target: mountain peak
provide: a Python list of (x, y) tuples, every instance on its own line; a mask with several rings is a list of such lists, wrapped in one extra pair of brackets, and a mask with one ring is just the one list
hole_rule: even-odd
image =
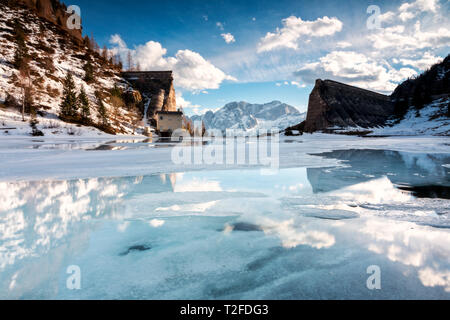
[(227, 129), (242, 129), (246, 131), (252, 130), (277, 128), (284, 129), (295, 123), (299, 120), (304, 120), (306, 114), (301, 114), (296, 108), (276, 100), (271, 102), (263, 104), (252, 104), (244, 101), (236, 102), (231, 102), (227, 104), (222, 108), (215, 112), (210, 111), (201, 116), (194, 116), (190, 118), (194, 121), (203, 121), (207, 129), (218, 129), (223, 131)]

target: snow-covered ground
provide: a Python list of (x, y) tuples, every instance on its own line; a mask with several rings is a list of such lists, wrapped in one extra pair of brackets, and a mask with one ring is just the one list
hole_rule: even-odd
[(388, 121), (386, 126), (375, 128), (351, 127), (341, 128), (343, 127), (330, 127), (329, 129), (341, 134), (356, 133), (367, 134), (367, 136), (450, 136), (450, 119), (447, 115), (447, 107), (450, 102), (450, 98), (440, 98), (425, 106), (421, 110), (417, 110), (413, 107), (410, 107), (410, 109), (401, 121), (393, 120)]
[(416, 112), (412, 107), (401, 122), (390, 127), (388, 125), (387, 127), (374, 129), (372, 135), (406, 135), (404, 136), (413, 135), (443, 135), (450, 136), (450, 118), (445, 115), (445, 110), (444, 106), (447, 106), (450, 102), (448, 99), (439, 99)]
[[(115, 136), (106, 133), (94, 127), (81, 126), (64, 122), (59, 119), (55, 114), (48, 114), (44, 117), (40, 116), (36, 118), (38, 122), (36, 126), (44, 135), (42, 138), (49, 138), (53, 137), (68, 138), (75, 136), (88, 138), (91, 137), (101, 137), (106, 138)], [(0, 110), (0, 136), (6, 139), (10, 137), (14, 139), (21, 137), (25, 139), (32, 136), (32, 130), (30, 123), (31, 118), (29, 116), (25, 116), (25, 121), (23, 121), (20, 113), (14, 110)]]

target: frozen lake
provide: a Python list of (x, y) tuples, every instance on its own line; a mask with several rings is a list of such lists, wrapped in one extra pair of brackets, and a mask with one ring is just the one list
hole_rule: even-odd
[[(257, 167), (222, 168), (218, 166), (189, 168), (171, 165), (169, 155), (172, 146), (145, 141), (0, 141), (1, 160), (5, 164), (0, 176), (0, 299), (400, 299), (450, 299), (450, 148), (446, 139), (364, 139), (352, 137), (299, 138), (283, 138), (280, 144), (280, 170), (268, 174)], [(375, 265), (381, 270), (381, 289), (369, 290), (367, 268)], [(72, 290), (67, 284), (69, 266), (76, 266), (80, 273), (80, 290)]]

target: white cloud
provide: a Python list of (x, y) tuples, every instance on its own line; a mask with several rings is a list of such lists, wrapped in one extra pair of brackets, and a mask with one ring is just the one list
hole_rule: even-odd
[(411, 12), (407, 11), (403, 12), (402, 11), (399, 15), (400, 20), (404, 22), (408, 20), (413, 19), (415, 16), (415, 14)]
[(224, 80), (228, 80), (235, 81), (236, 79), (226, 74), (211, 63), (203, 58), (200, 54), (189, 50), (179, 50), (174, 58), (169, 58), (168, 61), (174, 71), (177, 83), (177, 85), (190, 90), (217, 89)]
[(395, 89), (397, 83), (417, 73), (413, 69), (405, 68), (397, 70), (386, 64), (382, 65), (378, 62), (361, 53), (349, 51), (334, 51), (319, 59), (318, 62), (309, 63), (294, 74), (307, 83), (314, 83), (317, 78), (327, 78), (340, 81), (367, 89), (385, 92), (389, 92)]
[(438, 286), (443, 287), (446, 292), (450, 292), (450, 271), (448, 270), (441, 271), (439, 270), (435, 270), (429, 267), (422, 269), (419, 272), (419, 278), (424, 286), (429, 287), (434, 287)]
[(332, 35), (342, 30), (343, 24), (340, 20), (334, 17), (330, 18), (326, 16), (313, 21), (304, 21), (300, 18), (293, 16), (291, 16), (282, 20), (283, 28), (277, 28), (274, 33), (268, 32), (265, 37), (262, 38), (258, 46), (258, 52), (270, 51), (276, 49), (283, 48), (298, 49), (299, 41), (303, 36), (310, 37), (322, 37)]
[(424, 54), (420, 59), (400, 59), (400, 61), (403, 65), (407, 66), (411, 66), (420, 70), (425, 70), (435, 64), (440, 62), (444, 59), (443, 58), (438, 56), (434, 56), (432, 53), (427, 51)]
[(294, 86), (298, 87), (299, 88), (305, 88), (306, 86), (306, 84), (302, 84), (297, 81), (291, 81), (291, 85)]
[(119, 48), (126, 49), (126, 45), (125, 43), (120, 36), (121, 35), (115, 34), (110, 37), (110, 43), (115, 45), (119, 47)]
[(450, 45), (450, 30), (444, 27), (441, 27), (436, 30), (430, 31), (421, 31), (421, 25), (420, 21), (417, 21), (413, 28), (406, 29), (404, 25), (398, 25), (393, 27), (382, 29), (377, 33), (371, 34), (367, 37), (373, 44), (374, 48), (381, 50), (389, 48), (402, 53), (406, 50), (414, 50), (428, 48), (434, 49)]
[[(236, 79), (226, 74), (221, 70), (205, 59), (199, 54), (190, 50), (179, 50), (174, 57), (166, 57), (167, 50), (161, 46), (158, 42), (150, 41), (145, 44), (137, 46), (134, 50), (130, 50), (134, 58), (135, 62), (140, 64), (142, 70), (174, 70), (175, 86), (194, 91), (209, 89), (218, 89), (221, 83), (226, 80), (236, 81)], [(118, 35), (114, 35), (111, 39), (111, 43), (117, 46), (114, 48), (122, 54), (129, 51), (123, 40)]]
[(396, 16), (394, 12), (390, 11), (389, 11), (385, 13), (380, 15), (378, 18), (379, 18), (381, 23), (387, 23), (392, 22), (395, 18)]
[[(215, 112), (221, 108), (215, 108), (217, 109), (211, 108), (206, 108), (200, 105), (194, 104), (193, 104), (189, 101), (185, 100), (181, 93), (178, 90), (176, 93), (177, 106), (181, 107), (185, 113), (186, 114), (190, 116), (195, 115), (202, 115), (209, 111)], [(205, 91), (201, 93), (207, 94), (207, 92)]]
[(234, 43), (235, 41), (235, 40), (234, 36), (230, 33), (222, 33), (221, 35), (227, 44)]
[(216, 25), (219, 29), (223, 31), (224, 29), (224, 24), (220, 22), (217, 22)]
[(436, 0), (417, 0), (414, 2), (409, 3), (407, 2), (402, 4), (398, 9), (401, 13), (413, 13), (413, 16), (416, 16), (418, 13), (423, 12), (429, 11), (430, 12), (436, 12), (439, 7), (438, 1)]
[(343, 41), (341, 41), (337, 43), (336, 46), (338, 48), (347, 48), (352, 46), (353, 45), (349, 42)]
[(266, 234), (279, 237), (284, 248), (294, 248), (301, 245), (306, 245), (318, 249), (327, 248), (332, 247), (335, 243), (335, 237), (327, 232), (314, 230), (307, 230), (298, 227), (293, 219), (289, 220), (279, 222), (277, 221), (267, 220), (263, 230)]

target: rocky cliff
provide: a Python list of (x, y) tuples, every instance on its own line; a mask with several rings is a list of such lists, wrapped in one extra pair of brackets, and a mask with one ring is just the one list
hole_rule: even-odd
[[(390, 130), (388, 134), (395, 132), (407, 132), (412, 135), (414, 133), (404, 129), (414, 123), (418, 126), (414, 130), (419, 134), (430, 134), (449, 135), (448, 126), (450, 115), (450, 54), (440, 63), (436, 64), (419, 76), (407, 80), (398, 86), (391, 96), (384, 95), (333, 81), (329, 80), (317, 80), (314, 88), (310, 95), (307, 118), (304, 122), (285, 130), (297, 130), (310, 133), (318, 131), (329, 132), (335, 132), (352, 127), (357, 128), (374, 128), (382, 126), (392, 128), (396, 126), (395, 130)], [(379, 129), (369, 129), (367, 133), (372, 131), (383, 134)], [(411, 121), (413, 117), (421, 121)], [(439, 130), (427, 130), (434, 127)]]
[(319, 79), (310, 95), (307, 117), (304, 126), (304, 132), (313, 132), (332, 128), (349, 127), (357, 127), (368, 128), (383, 125), (393, 112), (394, 106), (389, 96), (384, 95), (355, 87), (330, 80), (321, 80)]
[(82, 29), (69, 29), (67, 26), (67, 21), (71, 14), (67, 12), (67, 6), (61, 3), (57, 0), (2, 0), (0, 1), (10, 5), (12, 4), (21, 5), (26, 7), (34, 11), (39, 17), (43, 18), (52, 23), (58, 26), (63, 30), (70, 34), (76, 39), (80, 41), (82, 40)]

